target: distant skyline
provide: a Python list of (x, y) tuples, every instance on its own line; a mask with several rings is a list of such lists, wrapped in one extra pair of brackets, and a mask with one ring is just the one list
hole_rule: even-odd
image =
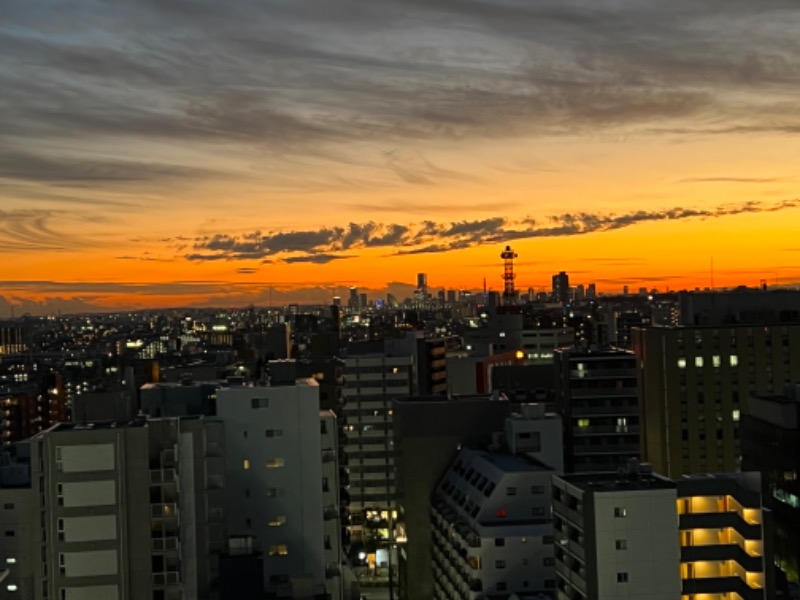
[(431, 289), (502, 287), (500, 251), (509, 242), (519, 254), (517, 288), (549, 289), (551, 275), (564, 269), (575, 283), (596, 283), (600, 292), (619, 293), (623, 288), (695, 289), (715, 285), (800, 284), (800, 116), (795, 107), (800, 74), (800, 7), (788, 0), (677, 0), (669, 3), (626, 0), (371, 0), (235, 0), (227, 4), (212, 0), (5, 0), (0, 12), (0, 318), (14, 311), (40, 314), (181, 306), (245, 306), (274, 300), (318, 302), (353, 284), (371, 295), (413, 287), (417, 272), (428, 272)]

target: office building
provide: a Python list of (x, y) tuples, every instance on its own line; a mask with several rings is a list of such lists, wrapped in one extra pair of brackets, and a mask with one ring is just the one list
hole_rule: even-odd
[(640, 458), (640, 446), (636, 359), (632, 352), (613, 349), (595, 350), (591, 351), (572, 348), (556, 350), (556, 406), (564, 421), (564, 443), (567, 472), (602, 472), (613, 471), (630, 458)]
[(139, 419), (126, 423), (61, 423), (31, 438), (26, 444), (30, 455), (30, 486), (0, 489), (6, 535), (1, 547), (9, 573), (3, 584), (6, 591), (14, 591), (20, 599), (109, 600), (132, 598), (167, 600), (209, 598), (218, 578), (218, 559), (224, 545), (224, 437), (221, 423), (202, 419)]
[(800, 323), (800, 291), (779, 289), (775, 290), (740, 288), (734, 290), (697, 292), (679, 292), (679, 304), (680, 326), (721, 326), (737, 324), (761, 324)]
[(633, 329), (633, 340), (639, 374), (643, 459), (653, 464), (656, 471), (675, 477), (683, 474), (703, 472), (731, 472), (739, 470), (741, 453), (739, 421), (748, 410), (748, 397), (756, 395), (774, 395), (783, 393), (786, 386), (800, 379), (800, 325), (771, 325), (767, 326), (749, 326)]

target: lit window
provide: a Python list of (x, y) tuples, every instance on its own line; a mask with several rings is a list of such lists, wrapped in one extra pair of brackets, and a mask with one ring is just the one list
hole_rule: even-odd
[(697, 356), (699, 357), (695, 357), (695, 366), (699, 368), (702, 367), (703, 367), (704, 362), (702, 356)]
[(738, 422), (740, 419), (740, 410), (735, 408), (732, 412), (732, 418), (734, 422)]
[(281, 516), (277, 516), (271, 519), (268, 524), (271, 527), (276, 527), (284, 525), (286, 522), (286, 517), (282, 515)]
[(278, 457), (280, 458), (274, 458), (267, 460), (266, 465), (267, 468), (281, 468), (285, 466), (285, 459)]
[(737, 366), (738, 364), (738, 356), (736, 355), (731, 355), (730, 358), (730, 366)]
[(583, 428), (589, 427), (590, 425), (590, 420), (588, 419), (579, 419), (578, 422), (578, 427)]
[(249, 470), (250, 468), (250, 462), (248, 459), (244, 459), (243, 462), (243, 469), (245, 470)]
[(677, 362), (679, 368), (683, 369), (686, 368), (686, 359), (684, 358), (679, 358)]
[(506, 333), (504, 332), (499, 332), (499, 337), (502, 338), (506, 337)]
[(269, 547), (269, 556), (283, 556), (288, 555), (288, 549), (286, 545), (275, 545)]
[(614, 516), (617, 518), (623, 518), (627, 516), (627, 512), (626, 508), (622, 507), (615, 507), (614, 512)]
[(506, 518), (507, 516), (507, 509), (503, 508), (500, 508), (496, 509), (496, 517), (501, 518)]
[(712, 361), (713, 367), (718, 368), (721, 366), (721, 358), (719, 355), (715, 355), (712, 357)]
[(15, 584), (8, 584), (7, 586), (7, 590), (13, 592), (17, 591), (18, 590), (18, 586)]

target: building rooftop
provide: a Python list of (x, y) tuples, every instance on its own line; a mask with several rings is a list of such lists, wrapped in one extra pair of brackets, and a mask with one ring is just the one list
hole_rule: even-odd
[(497, 467), (504, 472), (509, 473), (537, 471), (553, 471), (551, 468), (532, 457), (526, 454), (520, 454), (516, 455), (510, 454), (481, 451), (473, 451), (476, 456)]
[(645, 468), (645, 472), (628, 473), (627, 471), (592, 473), (585, 473), (560, 475), (559, 478), (576, 487), (588, 492), (641, 491), (660, 489), (676, 489), (676, 483), (668, 478), (651, 472), (647, 473)]

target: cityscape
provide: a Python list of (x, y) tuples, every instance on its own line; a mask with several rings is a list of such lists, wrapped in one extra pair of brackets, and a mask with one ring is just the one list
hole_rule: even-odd
[(0, 596), (4, 600), (800, 600), (800, 162), (798, 91), (800, 8), (791, 0), (425, 0), (0, 0)]

